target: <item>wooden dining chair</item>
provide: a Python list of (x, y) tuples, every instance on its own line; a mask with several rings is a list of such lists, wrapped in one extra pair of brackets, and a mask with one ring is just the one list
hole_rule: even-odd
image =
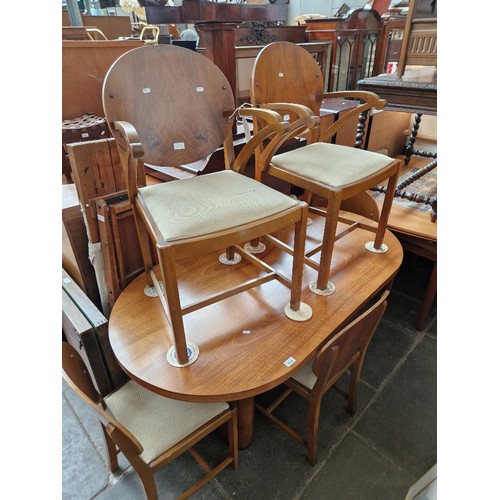
[[(285, 306), (285, 315), (295, 321), (305, 321), (311, 317), (312, 309), (301, 301), (302, 274), (308, 205), (242, 174), (256, 147), (268, 138), (282, 135), (289, 126), (277, 112), (243, 106), (235, 110), (233, 93), (227, 79), (218, 67), (202, 54), (180, 47), (160, 44), (131, 50), (117, 59), (108, 72), (103, 85), (103, 104), (108, 125), (116, 141), (126, 174), (128, 197), (134, 208), (138, 235), (150, 290), (156, 290), (173, 333), (173, 344), (167, 357), (173, 366), (185, 366), (194, 362), (199, 354), (199, 348), (187, 339), (182, 316), (275, 279), (290, 288), (290, 303)], [(257, 275), (236, 286), (231, 286), (188, 304), (181, 304), (175, 261), (219, 250), (226, 250), (219, 259), (222, 264), (234, 265), (241, 259), (256, 265)], [(144, 164), (178, 166), (204, 160), (221, 147), (225, 150), (226, 170), (145, 187), (137, 185), (138, 174), (144, 171)], [(293, 256), (290, 272), (277, 271), (240, 245), (262, 236), (272, 241), (272, 234), (284, 228), (294, 231)], [(236, 115), (258, 117), (267, 124), (249, 139), (236, 156), (233, 144), (232, 128)], [(151, 258), (149, 237), (157, 251), (161, 279), (157, 279)], [(264, 150), (268, 152), (275, 146), (267, 140)]]
[[(62, 374), (69, 387), (90, 407), (101, 422), (104, 436), (110, 471), (115, 472), (118, 468), (118, 453), (121, 451), (136, 471), (142, 484), (148, 500), (157, 500), (158, 494), (154, 478), (154, 474), (185, 452), (189, 451), (205, 472), (204, 476), (178, 498), (187, 498), (197, 491), (230, 464), (236, 470), (238, 462), (237, 410), (224, 402), (206, 403), (185, 402), (171, 399), (157, 394), (130, 380), (118, 389), (103, 398), (97, 391), (84, 362), (77, 350), (67, 342), (62, 342)], [(229, 450), (228, 456), (212, 469), (192, 446), (223, 425), (227, 427), (227, 435)]]
[[(321, 295), (334, 293), (335, 287), (329, 280), (339, 213), (343, 202), (354, 197), (364, 195), (368, 189), (381, 183), (388, 182), (387, 193), (377, 224), (369, 229), (375, 233), (375, 240), (366, 244), (367, 250), (380, 253), (387, 251), (387, 247), (383, 242), (398, 176), (401, 161), (378, 153), (362, 149), (364, 130), (368, 115), (374, 110), (384, 108), (386, 102), (373, 93), (361, 91), (343, 91), (324, 93), (324, 81), (320, 67), (312, 55), (301, 46), (288, 42), (273, 42), (259, 52), (252, 69), (250, 91), (252, 105), (277, 111), (294, 123), (311, 114), (319, 116), (321, 103), (327, 100), (337, 102), (342, 111), (336, 120), (323, 130), (318, 126), (312, 129), (305, 125), (292, 130), (287, 137), (302, 136), (306, 145), (286, 152), (277, 154), (270, 158), (263, 156), (259, 166), (261, 177), (265, 173), (304, 190), (309, 204), (309, 210), (325, 217), (325, 222), (322, 241), (306, 253), (306, 263), (318, 271), (317, 280), (310, 284), (311, 291)], [(355, 117), (359, 119), (355, 143), (352, 147), (332, 143), (334, 136)], [(319, 263), (309, 258), (321, 251)], [(322, 201), (315, 204), (315, 198)], [(254, 124), (260, 126), (258, 120)]]
[[(387, 297), (390, 292), (386, 290), (374, 304), (345, 327), (322, 347), (311, 360), (289, 379), (285, 383), (286, 389), (275, 401), (265, 408), (255, 402), (257, 410), (296, 440), (307, 448), (307, 459), (311, 465), (315, 465), (317, 461), (317, 442), (321, 403), (324, 395), (333, 386), (347, 401), (347, 411), (352, 415), (356, 413), (357, 390), (367, 349), (387, 306)], [(307, 423), (307, 437), (303, 437), (284, 422), (276, 417), (273, 413), (276, 409), (293, 391), (308, 400)], [(350, 373), (349, 386), (347, 394), (335, 384), (346, 371)]]

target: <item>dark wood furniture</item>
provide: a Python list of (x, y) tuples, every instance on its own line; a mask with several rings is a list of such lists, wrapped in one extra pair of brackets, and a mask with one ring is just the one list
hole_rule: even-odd
[(356, 88), (356, 83), (359, 79), (372, 76), (375, 69), (380, 66), (377, 60), (382, 52), (382, 41), (381, 36), (383, 23), (378, 13), (374, 10), (354, 9), (345, 17), (340, 17), (320, 19), (306, 19), (306, 41), (332, 41), (332, 53), (330, 71), (328, 79), (329, 83), (328, 91), (343, 90), (352, 90)]
[(358, 80), (358, 89), (370, 91), (375, 93), (387, 101), (386, 109), (415, 113), (412, 129), (405, 147), (405, 164), (408, 164), (412, 155), (416, 155), (436, 159), (438, 154), (431, 152), (414, 149), (421, 120), (423, 114), (437, 115), (437, 69), (432, 67), (408, 69), (402, 77), (396, 74), (384, 75)]
[(404, 34), (406, 20), (406, 16), (398, 14), (394, 14), (383, 20), (383, 25), (381, 34), (380, 43), (374, 67), (373, 75), (376, 75), (396, 72), (400, 57)]
[[(327, 391), (333, 387), (347, 400), (347, 410), (352, 417), (356, 414), (357, 393), (365, 356), (371, 340), (386, 309), (389, 291), (385, 290), (379, 299), (358, 317), (351, 322), (323, 346), (316, 354), (303, 368), (284, 383), (287, 389), (265, 408), (256, 403), (256, 409), (301, 444), (307, 448), (307, 460), (312, 466), (316, 465), (317, 459), (317, 440), (322, 398)], [(276, 417), (273, 413), (293, 391), (308, 400), (307, 421), (307, 428), (305, 433), (298, 433), (284, 422)], [(336, 385), (338, 381), (345, 372), (349, 372), (349, 383), (347, 393)]]
[[(427, 259), (433, 262), (433, 267), (428, 279), (427, 284), (416, 321), (416, 327), (420, 330), (424, 329), (429, 312), (437, 293), (437, 222), (434, 222), (427, 211), (419, 210), (416, 205), (411, 207), (411, 203), (398, 203), (399, 197), (395, 197), (389, 218), (388, 227), (402, 244), (404, 250)], [(413, 157), (408, 165), (402, 168), (404, 174), (414, 165), (417, 172), (423, 168), (422, 164), (426, 162), (425, 158)]]
[[(122, 451), (138, 475), (146, 494), (147, 500), (158, 500), (158, 494), (153, 474), (187, 451), (196, 459), (204, 472), (203, 477), (181, 495), (179, 499), (187, 499), (230, 464), (237, 469), (238, 461), (236, 410), (223, 403), (193, 404), (171, 400), (157, 395), (131, 380), (106, 397), (101, 391), (97, 391), (84, 363), (77, 350), (68, 343), (62, 342), (62, 359), (63, 377), (69, 386), (83, 402), (91, 408), (94, 416), (100, 421), (104, 437), (110, 472), (118, 471), (118, 453)], [(228, 455), (213, 468), (192, 447), (221, 426), (228, 427), (229, 446)]]
[[(378, 76), (358, 81), (359, 89), (372, 91), (387, 100), (387, 108), (407, 112), (415, 113), (412, 129), (405, 148), (404, 159), (405, 166), (410, 164), (412, 157), (432, 158), (431, 162), (420, 167), (413, 175), (414, 181), (419, 179), (437, 168), (437, 153), (421, 150), (416, 150), (414, 146), (417, 136), (422, 114), (437, 115), (437, 72), (434, 67), (408, 68), (402, 78), (396, 74)], [(432, 260), (434, 264), (417, 320), (417, 328), (422, 329), (437, 291), (437, 196), (430, 198), (412, 190), (411, 185), (406, 180), (398, 183), (395, 194), (395, 198), (403, 197), (408, 200), (427, 204), (432, 207), (431, 216), (410, 208), (403, 209), (394, 203), (388, 223), (388, 227), (396, 232), (405, 248), (409, 251)], [(386, 193), (386, 186), (378, 186), (377, 191)], [(428, 219), (423, 222), (422, 218)]]
[(80, 351), (81, 355), (98, 390), (105, 396), (128, 379), (118, 364), (109, 342), (108, 331), (108, 320), (102, 313), (90, 300), (68, 273), (63, 268), (62, 273), (62, 330), (64, 339)]
[(437, 67), (437, 0), (410, 0), (406, 19), (402, 45), (397, 74), (402, 77), (406, 72), (407, 67), (412, 65)]
[(427, 68), (409, 68), (403, 76), (399, 76), (396, 74), (383, 74), (358, 80), (357, 85), (358, 89), (375, 92), (379, 96), (387, 101), (386, 109), (405, 112), (435, 115), (437, 114), (437, 70), (431, 66)]
[(180, 6), (159, 6), (155, 0), (145, 0), (145, 9), (148, 23), (153, 24), (184, 23), (194, 23), (205, 48), (205, 55), (219, 67), (227, 78), (234, 93), (236, 93), (236, 72), (235, 61), (236, 29), (243, 21), (256, 22), (285, 21), (288, 16), (288, 1), (280, 0), (272, 4), (233, 4), (214, 2), (203, 0), (184, 0)]
[[(328, 296), (318, 296), (310, 291), (308, 284), (315, 272), (306, 266), (302, 283), (302, 298), (313, 308), (313, 315), (304, 329), (304, 324), (289, 320), (283, 313), (282, 307), (288, 300), (289, 292), (287, 287), (273, 281), (188, 315), (185, 319), (188, 338), (200, 347), (200, 355), (196, 363), (182, 369), (172, 366), (166, 359), (171, 331), (162, 314), (160, 300), (144, 296), (143, 290), (147, 283), (145, 274), (141, 274), (121, 294), (115, 304), (109, 319), (110, 342), (120, 364), (130, 377), (151, 390), (168, 397), (189, 401), (235, 401), (238, 408), (239, 445), (242, 449), (250, 445), (253, 432), (253, 397), (281, 384), (300, 369), (316, 352), (319, 347), (357, 315), (363, 306), (391, 283), (402, 262), (402, 247), (392, 233), (386, 233), (387, 253), (375, 255), (364, 248), (372, 233), (362, 228), (371, 221), (353, 214), (342, 215), (363, 224), (351, 231), (347, 222), (339, 224), (339, 233), (347, 231), (346, 235), (338, 241), (332, 264), (333, 275), (336, 285), (336, 293)], [(212, 252), (195, 259), (184, 259), (178, 263), (180, 294), (187, 299), (196, 300), (201, 286), (215, 289), (221, 285), (217, 260), (218, 252)], [(308, 229), (309, 233), (306, 250), (320, 240), (323, 229), (322, 219), (313, 215), (313, 223)], [(267, 262), (287, 270), (290, 257), (272, 247), (265, 257)], [(226, 278), (236, 279), (246, 275), (251, 264), (242, 261)], [(288, 235), (279, 235), (286, 241)], [(294, 236), (289, 232), (288, 241)]]

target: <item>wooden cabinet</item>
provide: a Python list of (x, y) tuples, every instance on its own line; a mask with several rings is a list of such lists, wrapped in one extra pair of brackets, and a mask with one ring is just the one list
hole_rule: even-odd
[(328, 79), (329, 83), (328, 91), (342, 90), (352, 90), (356, 88), (356, 83), (359, 79), (368, 77), (373, 75), (378, 63), (376, 59), (380, 44), (383, 23), (378, 13), (373, 10), (356, 9), (347, 17), (343, 17), (319, 19), (306, 19), (306, 37), (308, 42), (317, 41), (332, 41), (332, 53)]

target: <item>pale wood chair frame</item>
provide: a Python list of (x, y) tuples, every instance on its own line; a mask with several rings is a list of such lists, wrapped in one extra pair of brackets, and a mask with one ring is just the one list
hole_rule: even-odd
[[(281, 213), (233, 228), (203, 236), (168, 242), (164, 240), (141, 195), (137, 180), (143, 171), (143, 162), (156, 163), (158, 158), (149, 161), (139, 133), (133, 124), (127, 121), (115, 120), (117, 109), (110, 110), (112, 97), (107, 86), (109, 75), (126, 55), (118, 59), (111, 68), (105, 81), (103, 91), (103, 103), (108, 124), (116, 140), (122, 164), (125, 168), (128, 197), (133, 206), (140, 246), (149, 285), (157, 290), (162, 289), (154, 271), (149, 245), (149, 236), (156, 246), (165, 295), (158, 294), (173, 334), (173, 341), (179, 365), (183, 366), (190, 363), (183, 319), (184, 315), (274, 279), (279, 281), (290, 289), (290, 310), (300, 315), (306, 310), (303, 321), (311, 314), (308, 307), (301, 302), (302, 276), (307, 218), (307, 205), (303, 201)], [(242, 284), (187, 305), (181, 304), (175, 268), (175, 259), (206, 253), (219, 248), (226, 248), (227, 259), (232, 259), (236, 248), (241, 256), (265, 272), (265, 276), (249, 280)], [(213, 118), (225, 123), (217, 125), (223, 131), (220, 135), (225, 157), (226, 169), (243, 175), (244, 168), (256, 149), (268, 139), (282, 136), (290, 127), (279, 114), (272, 111), (243, 106), (238, 109), (215, 109), (216, 104), (207, 103)], [(272, 242), (281, 243), (270, 235), (279, 229), (294, 226), (294, 248), (280, 246), (283, 250), (293, 254), (291, 279), (276, 271), (239, 245), (243, 241), (250, 241), (264, 235)], [(159, 45), (136, 49), (128, 53), (149, 55), (154, 51), (170, 51), (174, 58), (182, 57), (183, 66), (209, 64), (210, 78), (218, 79), (226, 92), (230, 94), (230, 101), (234, 107), (234, 100), (228, 81), (216, 66), (200, 54), (180, 47)], [(259, 118), (265, 125), (251, 137), (236, 157), (233, 144), (232, 127), (235, 114)], [(263, 148), (266, 156), (271, 157), (279, 145), (279, 141), (267, 141)], [(197, 159), (216, 150), (217, 144), (213, 142), (213, 150), (202, 150)], [(189, 136), (186, 140), (188, 150), (192, 140)], [(203, 82), (206, 87), (212, 83), (209, 79)], [(173, 182), (190, 182), (186, 179)], [(182, 51), (180, 56), (174, 51)]]
[[(204, 477), (197, 482), (181, 495), (179, 499), (188, 498), (206, 484), (222, 470), (231, 464), (235, 470), (238, 466), (238, 448), (237, 417), (236, 408), (229, 408), (201, 426), (195, 431), (164, 452), (148, 464), (140, 456), (143, 450), (143, 446), (131, 432), (119, 422), (107, 411), (104, 399), (97, 391), (82, 359), (77, 350), (67, 342), (62, 342), (62, 376), (69, 386), (94, 412), (101, 422), (105, 442), (109, 469), (113, 472), (119, 469), (117, 454), (121, 451), (134, 468), (142, 484), (148, 500), (157, 500), (158, 496), (154, 474), (188, 450), (205, 472)], [(214, 468), (210, 467), (193, 446), (222, 425), (226, 425), (229, 451), (228, 456)]]
[[(376, 109), (383, 109), (387, 102), (371, 92), (361, 91), (351, 91), (323, 92), (323, 76), (317, 63), (307, 51), (289, 42), (275, 42), (265, 47), (257, 56), (252, 72), (250, 93), (252, 105), (278, 112), (289, 118), (295, 126), (280, 139), (280, 145), (293, 137), (304, 136), (308, 145), (317, 142), (331, 143), (334, 136), (354, 117), (359, 117), (355, 147), (359, 149), (363, 143), (364, 127), (369, 113)], [(329, 289), (329, 278), (338, 221), (342, 202), (356, 197), (360, 199), (359, 205), (366, 205), (367, 189), (388, 180), (387, 193), (379, 216), (376, 231), (371, 225), (364, 228), (376, 232), (373, 247), (375, 252), (381, 250), (398, 178), (401, 161), (396, 159), (382, 169), (360, 181), (334, 189), (330, 186), (290, 171), (275, 164), (272, 158), (264, 155), (259, 165), (261, 177), (263, 172), (306, 190), (310, 212), (325, 216), (325, 225), (322, 243), (308, 252), (305, 257), (305, 262), (319, 272), (315, 288), (320, 293)], [(319, 120), (311, 127), (311, 116), (319, 116), (321, 102), (326, 99), (337, 99), (358, 101), (356, 106), (346, 110), (330, 125), (324, 130), (320, 132)], [(324, 199), (326, 207), (316, 207), (311, 204), (313, 194)], [(284, 75), (291, 75), (291, 84), (275, 83), (281, 79), (272, 77), (277, 74), (282, 75), (281, 80), (285, 81)], [(319, 265), (309, 258), (321, 250)], [(275, 52), (279, 48), (285, 55)], [(258, 119), (253, 126), (259, 127)], [(276, 70), (281, 65), (282, 71)]]
[[(255, 402), (256, 409), (268, 419), (287, 433), (298, 442), (307, 448), (307, 459), (311, 465), (315, 465), (317, 461), (317, 444), (321, 404), (324, 394), (332, 387), (347, 400), (347, 410), (350, 415), (354, 416), (356, 412), (357, 392), (362, 369), (367, 350), (373, 336), (386, 309), (389, 291), (385, 290), (380, 297), (374, 304), (345, 327), (322, 347), (315, 355), (311, 370), (317, 378), (312, 390), (292, 377), (285, 382), (286, 389), (278, 398), (265, 408)], [(302, 436), (273, 414), (276, 409), (293, 391), (308, 400), (307, 421), (307, 437)], [(349, 370), (349, 387), (347, 393), (338, 387), (335, 383)]]

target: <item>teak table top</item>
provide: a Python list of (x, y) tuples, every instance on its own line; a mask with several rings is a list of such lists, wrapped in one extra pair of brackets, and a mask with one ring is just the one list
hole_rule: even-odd
[[(150, 298), (143, 293), (146, 282), (144, 273), (135, 279), (118, 297), (109, 319), (109, 334), (111, 345), (120, 364), (130, 377), (157, 393), (180, 400), (195, 401), (234, 401), (249, 398), (277, 386), (289, 377), (311, 358), (321, 344), (335, 331), (342, 327), (364, 304), (393, 279), (401, 264), (403, 254), (401, 245), (393, 234), (387, 231), (384, 241), (389, 247), (388, 252), (379, 254), (365, 250), (365, 243), (374, 239), (374, 233), (358, 228), (338, 240), (335, 245), (331, 279), (337, 288), (331, 296), (317, 296), (307, 286), (317, 273), (305, 265), (304, 272), (302, 301), (313, 308), (313, 317), (305, 322), (294, 322), (285, 316), (283, 310), (289, 299), (289, 290), (275, 280), (264, 285), (184, 316), (187, 340), (195, 343), (200, 349), (200, 356), (192, 365), (180, 368), (171, 366), (166, 359), (167, 350), (173, 343), (169, 336), (169, 329), (158, 298)], [(219, 262), (217, 254), (209, 254), (187, 262), (179, 261), (181, 299), (183, 303), (224, 283), (228, 285), (243, 274), (259, 272), (249, 264), (223, 267)], [(268, 249), (265, 260), (270, 264), (280, 266), (283, 272), (289, 276), (291, 257), (275, 249)], [(323, 221), (315, 218), (308, 230), (316, 239), (321, 234)], [(368, 222), (362, 217), (348, 214), (353, 218)], [(339, 230), (348, 226), (339, 223)]]

